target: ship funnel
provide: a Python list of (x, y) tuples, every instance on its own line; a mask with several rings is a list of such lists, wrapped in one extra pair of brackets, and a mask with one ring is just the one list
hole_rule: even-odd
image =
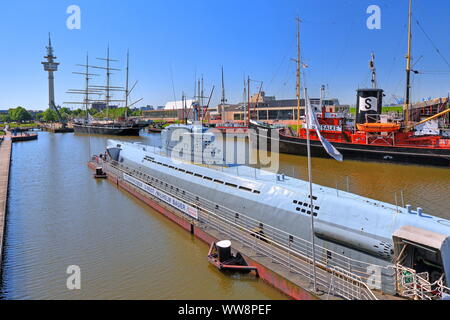
[(383, 89), (357, 89), (357, 98), (356, 107), (357, 105), (356, 114), (356, 123), (360, 124), (368, 122), (376, 122), (378, 115), (382, 113), (382, 105)]

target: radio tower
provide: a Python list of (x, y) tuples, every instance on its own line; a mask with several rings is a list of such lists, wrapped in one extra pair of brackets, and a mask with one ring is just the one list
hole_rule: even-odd
[(55, 105), (56, 106), (55, 102), (54, 93), (54, 77), (53, 72), (57, 71), (59, 63), (55, 62), (56, 56), (54, 56), (53, 52), (53, 48), (51, 42), (50, 33), (49, 36), (49, 42), (47, 48), (46, 46), (47, 51), (47, 55), (44, 57), (47, 61), (41, 62), (44, 66), (44, 70), (48, 72), (49, 92), (49, 107), (53, 109)]
[(51, 42), (50, 33), (49, 35), (49, 42), (47, 48), (46, 46), (47, 51), (47, 55), (43, 57), (48, 61), (42, 62), (45, 71), (48, 72), (49, 94), (49, 108), (53, 108), (57, 115), (62, 126), (65, 127), (65, 123), (63, 120), (55, 103), (54, 88), (54, 72), (58, 70), (59, 63), (55, 62), (56, 57), (53, 53), (53, 48)]

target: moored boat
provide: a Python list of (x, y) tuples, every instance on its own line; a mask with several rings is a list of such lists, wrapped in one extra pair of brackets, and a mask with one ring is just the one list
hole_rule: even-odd
[[(297, 112), (297, 127), (293, 129), (284, 127), (280, 129), (270, 125), (249, 120), (250, 126), (255, 129), (250, 132), (258, 148), (260, 139), (268, 139), (267, 147), (274, 141), (279, 145), (279, 152), (297, 155), (306, 155), (307, 136), (310, 135), (312, 156), (326, 156), (326, 152), (321, 148), (320, 138), (317, 131), (337, 149), (346, 159), (369, 160), (411, 163), (425, 165), (450, 166), (450, 138), (448, 134), (450, 126), (450, 98), (442, 98), (435, 102), (436, 106), (434, 114), (429, 114), (423, 118), (418, 111), (412, 115), (410, 97), (411, 48), (409, 44), (408, 48), (406, 74), (407, 74), (405, 103), (402, 115), (394, 115), (382, 114), (384, 90), (377, 87), (374, 53), (369, 64), (372, 76), (372, 88), (357, 89), (356, 115), (354, 119), (349, 113), (338, 112), (331, 107), (322, 105), (322, 99), (313, 112), (318, 121), (319, 128), (312, 127), (308, 130), (306, 124), (301, 119), (301, 110), (299, 101)], [(297, 59), (297, 96), (300, 101), (300, 54)], [(411, 39), (411, 14), (412, 6), (410, 1), (408, 35)], [(298, 52), (300, 52), (300, 39), (298, 35)], [(305, 97), (305, 107), (310, 101)], [(429, 129), (423, 129), (427, 124)]]

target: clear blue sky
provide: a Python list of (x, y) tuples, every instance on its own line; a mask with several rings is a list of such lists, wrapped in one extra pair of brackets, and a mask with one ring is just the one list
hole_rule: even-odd
[[(368, 64), (371, 51), (375, 52), (380, 87), (385, 88), (387, 103), (393, 95), (404, 96), (404, 74), (406, 43), (407, 0), (306, 0), (236, 1), (200, 0), (190, 1), (154, 0), (148, 1), (90, 0), (17, 0), (0, 2), (0, 21), (1, 39), (0, 110), (20, 105), (32, 109), (45, 109), (47, 105), (47, 76), (40, 63), (43, 59), (48, 32), (51, 32), (56, 55), (61, 64), (56, 76), (56, 102), (71, 101), (78, 98), (64, 93), (71, 88), (83, 88), (83, 78), (71, 73), (78, 70), (75, 64), (84, 62), (87, 50), (92, 58), (105, 56), (108, 42), (111, 48), (111, 56), (122, 61), (116, 67), (124, 68), (126, 49), (131, 49), (131, 80), (140, 80), (132, 98), (145, 98), (141, 104), (162, 105), (167, 101), (180, 98), (182, 90), (193, 96), (195, 76), (204, 75), (206, 91), (216, 84), (213, 104), (220, 100), (220, 67), (224, 65), (227, 98), (229, 102), (241, 101), (244, 75), (263, 81), (266, 94), (282, 98), (295, 98), (295, 64), (290, 59), (295, 57), (296, 15), (302, 17), (302, 57), (309, 67), (306, 71), (306, 83), (311, 96), (318, 96), (321, 83), (328, 85), (328, 95), (339, 98), (342, 103), (354, 104), (355, 89), (371, 85)], [(450, 0), (414, 0), (414, 31), (413, 46), (414, 68), (421, 71), (446, 73), (417, 75), (413, 77), (413, 100), (425, 97), (447, 96), (450, 89), (450, 68), (437, 53), (415, 22), (416, 18), (446, 58), (450, 62), (450, 40), (447, 33), (450, 28)], [(366, 26), (367, 7), (373, 3), (381, 7), (381, 30), (368, 30)], [(66, 28), (67, 7), (73, 4), (81, 7), (81, 30), (70, 30)], [(123, 74), (118, 74), (113, 77), (113, 84), (123, 84)], [(256, 82), (251, 90), (258, 90)]]

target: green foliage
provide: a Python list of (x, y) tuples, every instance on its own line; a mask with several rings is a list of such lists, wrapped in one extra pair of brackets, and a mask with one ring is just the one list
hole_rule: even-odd
[(42, 116), (43, 121), (48, 122), (54, 122), (58, 121), (58, 118), (56, 113), (53, 109), (49, 108), (47, 110), (43, 112), (43, 118)]
[(0, 124), (0, 130), (2, 130), (7, 124), (11, 129), (14, 128), (26, 128), (35, 127), (36, 125), (37, 124), (33, 122), (29, 123), (24, 123), (20, 124), (13, 122), (15, 123), (6, 123)]
[(32, 118), (29, 112), (24, 108), (19, 106), (20, 107), (9, 109), (8, 114), (10, 121), (17, 122), (22, 122), (32, 120)]
[[(387, 107), (382, 107), (382, 113), (385, 114), (389, 113), (390, 112), (395, 112), (399, 113), (403, 112), (403, 106), (391, 106)], [(354, 115), (356, 114), (356, 108), (350, 108), (350, 113)]]
[(140, 110), (135, 110), (131, 112), (130, 115), (131, 116), (135, 117), (139, 117), (142, 116), (142, 111)]
[(106, 109), (96, 113), (94, 118), (101, 119), (107, 118), (116, 120), (125, 116), (125, 108), (123, 107), (121, 108), (112, 109), (106, 110)]
[(37, 113), (35, 116), (35, 120), (38, 121), (43, 121), (44, 113), (45, 112), (39, 112), (41, 113)]
[(10, 122), (11, 120), (9, 116), (9, 114), (1, 114), (0, 117), (0, 122)]

